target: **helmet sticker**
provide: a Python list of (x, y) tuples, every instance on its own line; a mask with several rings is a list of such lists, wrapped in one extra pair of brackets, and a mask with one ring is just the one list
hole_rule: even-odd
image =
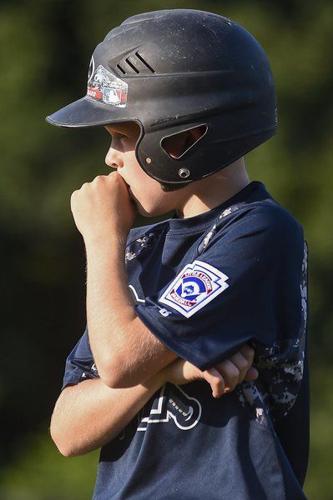
[(176, 277), (158, 301), (176, 310), (184, 316), (188, 318), (190, 317), (230, 286), (226, 282), (229, 278), (224, 273), (207, 263), (196, 259), (192, 264), (188, 264), (183, 269)]
[(88, 75), (87, 95), (92, 98), (103, 103), (118, 107), (126, 107), (128, 91), (128, 84), (114, 75), (102, 65), (99, 65), (95, 70), (95, 63), (93, 57), (92, 57), (89, 68)]
[(95, 63), (94, 58), (92, 55), (91, 60), (89, 65), (88, 74), (88, 87), (90, 84), (95, 71)]

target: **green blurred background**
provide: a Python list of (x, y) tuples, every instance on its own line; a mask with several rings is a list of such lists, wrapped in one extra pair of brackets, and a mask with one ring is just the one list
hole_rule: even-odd
[(333, 340), (333, 310), (330, 300), (333, 283), (333, 240), (331, 230), (333, 172), (332, 168), (333, 4), (331, 0), (275, 1), (244, 0), (176, 1), (52, 0), (10, 1), (0, 0), (1, 103), (0, 108), (1, 151), (0, 204), (2, 309), (0, 398), (0, 499), (5, 500), (83, 500), (91, 498), (98, 456), (97, 452), (84, 457), (65, 459), (58, 454), (48, 435), (49, 418), (61, 384), (65, 356), (81, 334), (84, 324), (85, 267), (83, 243), (71, 217), (69, 202), (71, 192), (100, 173), (108, 173), (103, 161), (109, 140), (104, 129), (68, 131), (51, 127), (43, 121), (46, 115), (84, 94), (89, 60), (94, 47), (110, 29), (129, 16), (143, 11), (164, 8), (195, 8), (223, 14), (243, 24), (264, 46), (271, 61), (278, 94), (280, 128), (277, 136), (246, 157), (251, 178), (263, 180), (275, 198), (288, 208), (304, 226), (310, 249), (310, 329), (311, 405), (311, 450), (306, 489), (309, 498), (316, 500), (333, 499), (332, 477), (333, 443), (332, 419), (333, 397), (331, 389)]

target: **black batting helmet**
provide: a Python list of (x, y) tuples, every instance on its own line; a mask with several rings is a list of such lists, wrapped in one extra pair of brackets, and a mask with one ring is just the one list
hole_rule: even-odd
[[(94, 51), (89, 67), (87, 95), (47, 117), (49, 123), (64, 127), (89, 127), (129, 121), (133, 121), (139, 124), (141, 131), (135, 150), (138, 161), (145, 172), (165, 186), (173, 189), (207, 176), (225, 167), (268, 139), (275, 133), (277, 125), (276, 100), (273, 80), (268, 60), (261, 46), (251, 34), (238, 24), (227, 18), (208, 12), (185, 9), (175, 9), (144, 13), (128, 18), (118, 27), (112, 29)], [(188, 150), (176, 158), (168, 153), (165, 146), (168, 137), (202, 125), (203, 135)]]

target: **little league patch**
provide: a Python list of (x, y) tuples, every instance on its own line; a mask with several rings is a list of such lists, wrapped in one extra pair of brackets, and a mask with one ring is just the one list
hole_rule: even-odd
[(184, 316), (189, 318), (230, 286), (226, 282), (229, 278), (224, 273), (207, 263), (195, 259), (194, 262), (185, 266), (165, 291), (158, 301), (176, 310)]

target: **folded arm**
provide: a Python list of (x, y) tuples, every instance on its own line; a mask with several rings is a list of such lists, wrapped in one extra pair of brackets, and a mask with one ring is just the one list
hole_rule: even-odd
[(114, 389), (105, 385), (101, 379), (97, 378), (83, 381), (78, 384), (66, 387), (61, 393), (57, 401), (52, 415), (50, 429), (51, 436), (63, 456), (73, 456), (80, 455), (101, 447), (113, 439), (120, 433), (147, 402), (154, 393), (162, 386), (164, 382), (161, 376), (156, 376), (144, 384), (124, 389)]
[(98, 371), (104, 383), (115, 388), (132, 386), (144, 382), (177, 358), (177, 354), (171, 351), (155, 337), (136, 314), (133, 302), (130, 294), (124, 261), (125, 247), (123, 243), (116, 239), (109, 239), (102, 242), (86, 242), (87, 266), (87, 319), (90, 344)]
[(190, 363), (179, 359), (169, 365), (144, 383), (133, 387), (116, 389), (106, 386), (100, 378), (86, 380), (74, 385), (67, 386), (60, 395), (56, 403), (52, 416), (50, 430), (52, 438), (61, 453), (65, 456), (74, 456), (83, 454), (103, 446), (116, 437), (128, 424), (148, 401), (156, 391), (168, 381), (175, 384), (181, 385), (201, 379), (210, 384), (214, 397), (219, 397), (233, 389), (236, 385), (244, 380), (253, 380), (257, 375), (255, 369), (251, 367), (253, 360), (254, 350), (244, 345), (239, 352), (210, 370), (202, 371)]
[[(120, 175), (114, 173), (108, 176), (99, 176), (91, 184), (84, 184), (80, 190), (72, 193), (72, 209), (76, 224), (84, 239), (87, 258), (87, 319), (90, 345), (100, 377), (105, 384), (112, 388), (130, 387), (143, 383), (177, 358), (178, 352), (169, 349), (150, 331), (137, 314), (128, 287), (128, 279), (125, 267), (125, 242), (132, 223), (133, 209), (130, 205), (126, 186)], [(230, 342), (227, 351), (231, 352), (248, 340), (241, 337), (237, 346), (237, 341)], [(214, 359), (217, 363), (221, 356)]]

